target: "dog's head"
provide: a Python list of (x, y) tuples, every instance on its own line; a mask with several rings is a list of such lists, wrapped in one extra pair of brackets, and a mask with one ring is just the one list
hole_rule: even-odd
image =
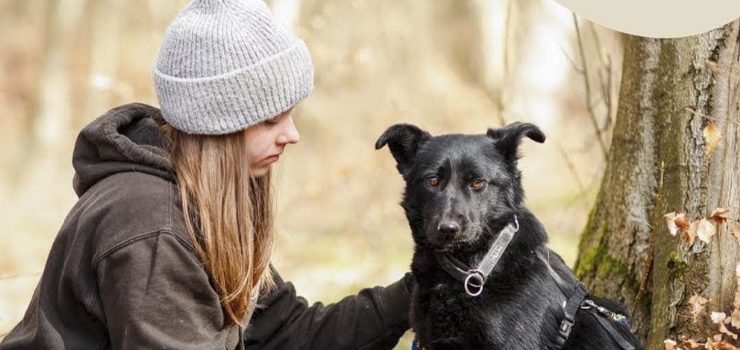
[(499, 129), (489, 129), (486, 134), (474, 135), (448, 134), (435, 137), (413, 125), (405, 124), (396, 124), (387, 129), (376, 142), (376, 150), (387, 145), (397, 162), (397, 168), (406, 182), (406, 190), (402, 204), (410, 223), (416, 243), (441, 251), (463, 244), (473, 244), (486, 234), (491, 234), (490, 223), (519, 208), (523, 199), (520, 172), (517, 168), (518, 150), (521, 140), (525, 136), (539, 143), (544, 142), (545, 136), (539, 128), (532, 124), (516, 122)]

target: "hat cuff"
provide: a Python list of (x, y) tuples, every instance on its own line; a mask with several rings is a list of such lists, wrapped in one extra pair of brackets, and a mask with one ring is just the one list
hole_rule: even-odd
[(155, 65), (153, 74), (155, 89), (164, 119), (173, 127), (186, 133), (215, 135), (235, 132), (276, 116), (296, 105), (308, 96), (313, 88), (313, 70), (309, 52), (304, 42), (297, 39), (294, 45), (276, 55), (248, 67), (213, 77), (197, 78), (179, 78), (164, 74)]

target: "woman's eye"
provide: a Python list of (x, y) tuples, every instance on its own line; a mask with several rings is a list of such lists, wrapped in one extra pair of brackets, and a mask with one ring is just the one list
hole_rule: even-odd
[(475, 180), (477, 181), (473, 181), (470, 185), (470, 187), (477, 190), (477, 189), (481, 189), (484, 185), (484, 181), (482, 180)]
[(431, 186), (436, 187), (439, 183), (439, 179), (435, 176), (431, 176), (427, 178), (428, 181)]
[(277, 118), (272, 118), (274, 119), (269, 119), (265, 121), (266, 124), (271, 125), (277, 124), (279, 122), (275, 119)]

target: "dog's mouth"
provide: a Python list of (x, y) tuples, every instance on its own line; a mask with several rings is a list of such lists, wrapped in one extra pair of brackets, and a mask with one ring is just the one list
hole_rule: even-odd
[(450, 240), (436, 244), (433, 244), (432, 247), (435, 252), (444, 253), (449, 253), (453, 251), (461, 249), (471, 245), (474, 243), (474, 239), (468, 238), (455, 238), (457, 239)]

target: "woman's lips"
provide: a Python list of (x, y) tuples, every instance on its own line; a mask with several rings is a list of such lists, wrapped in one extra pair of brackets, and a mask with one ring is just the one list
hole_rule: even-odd
[(268, 164), (270, 164), (278, 161), (280, 155), (278, 154), (279, 155), (274, 155), (266, 158), (265, 161)]

